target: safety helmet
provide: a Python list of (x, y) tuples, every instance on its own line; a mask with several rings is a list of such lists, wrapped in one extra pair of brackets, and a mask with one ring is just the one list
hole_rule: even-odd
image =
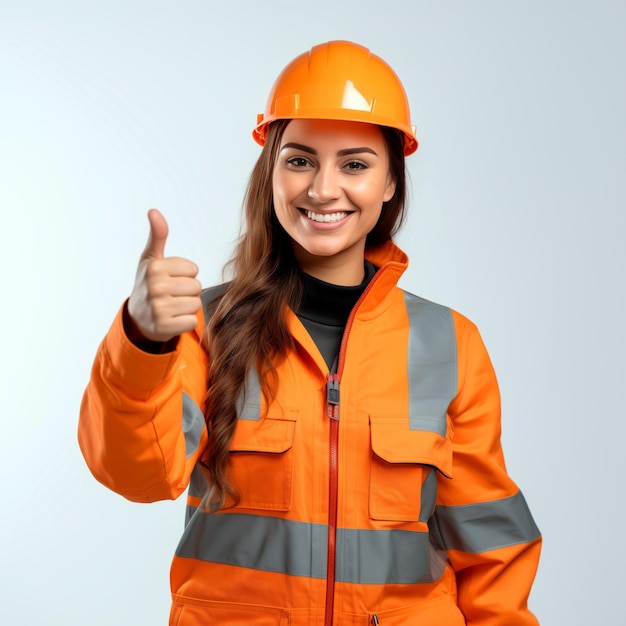
[(253, 131), (253, 137), (258, 144), (264, 145), (269, 124), (277, 119), (324, 119), (367, 122), (400, 130), (404, 135), (404, 155), (408, 156), (417, 150), (416, 129), (410, 122), (410, 114), (407, 96), (398, 76), (388, 64), (363, 46), (346, 41), (333, 41), (314, 46), (309, 52), (301, 54), (289, 63), (277, 78), (270, 92), (264, 113), (257, 115), (257, 124)]

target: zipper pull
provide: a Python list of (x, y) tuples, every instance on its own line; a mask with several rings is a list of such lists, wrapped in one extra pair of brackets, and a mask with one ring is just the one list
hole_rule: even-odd
[(373, 614), (371, 620), (371, 622), (372, 626), (379, 626), (379, 621), (377, 615), (378, 614)]
[(339, 409), (340, 393), (339, 380), (337, 374), (332, 373), (328, 373), (327, 378), (327, 383), (326, 387), (327, 393), (327, 416), (331, 419), (338, 421), (339, 419)]

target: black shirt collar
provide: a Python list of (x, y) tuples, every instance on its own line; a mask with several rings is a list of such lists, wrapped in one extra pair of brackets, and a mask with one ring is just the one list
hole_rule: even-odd
[(340, 286), (317, 279), (303, 272), (304, 295), (298, 313), (302, 317), (326, 325), (344, 327), (351, 311), (378, 269), (368, 261), (364, 261), (365, 276), (363, 281), (360, 285), (352, 286)]

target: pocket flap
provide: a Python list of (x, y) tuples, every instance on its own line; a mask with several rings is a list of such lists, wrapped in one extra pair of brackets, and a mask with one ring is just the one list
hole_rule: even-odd
[(238, 420), (234, 436), (230, 448), (231, 452), (241, 452), (252, 451), (274, 453), (282, 453), (293, 447), (296, 420), (284, 419), (273, 419), (268, 416), (259, 420)]
[(452, 445), (448, 436), (444, 437), (435, 432), (420, 430), (410, 430), (410, 416), (370, 415), (370, 427), (372, 451), (380, 458), (390, 463), (412, 463), (433, 466), (449, 479), (452, 475)]

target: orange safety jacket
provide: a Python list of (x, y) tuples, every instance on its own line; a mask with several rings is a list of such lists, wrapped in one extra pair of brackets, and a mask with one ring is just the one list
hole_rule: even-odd
[[(241, 496), (239, 504), (213, 513), (205, 507), (207, 484), (197, 461), (208, 441), (203, 413), (209, 360), (199, 341), (205, 322), (200, 313), (196, 330), (182, 335), (174, 352), (158, 355), (143, 353), (124, 334), (121, 311), (98, 351), (81, 409), (78, 440), (91, 471), (99, 481), (132, 501), (144, 502), (176, 498), (188, 487), (186, 527), (173, 557), (171, 626), (229, 625), (274, 626), (454, 626), (537, 625), (537, 621), (526, 605), (539, 557), (541, 539), (523, 496), (506, 472), (500, 441), (500, 400), (492, 365), (475, 326), (459, 313), (403, 291), (396, 284), (407, 265), (407, 256), (391, 242), (366, 255), (379, 269), (349, 316), (342, 343), (337, 374), (332, 375), (308, 332), (291, 310), (286, 318), (297, 347), (278, 368), (279, 388), (273, 404), (265, 406), (256, 373), (249, 374), (230, 454), (229, 473)], [(216, 291), (206, 289), (202, 298), (208, 302)]]

